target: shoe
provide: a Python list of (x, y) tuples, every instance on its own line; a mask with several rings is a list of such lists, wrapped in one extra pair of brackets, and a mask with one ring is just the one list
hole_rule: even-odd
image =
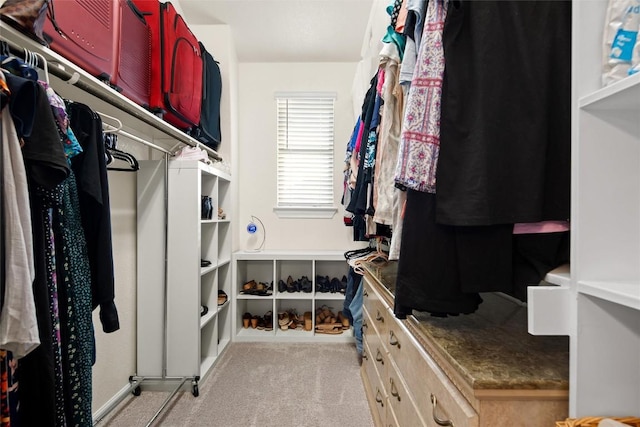
[(258, 325), (258, 322), (259, 318), (257, 315), (253, 315), (250, 320), (251, 326), (253, 329), (256, 329)]
[(250, 323), (252, 317), (250, 313), (246, 312), (243, 316), (243, 328), (245, 328), (245, 329), (249, 327)]
[(278, 282), (278, 291), (279, 293), (283, 293), (286, 292), (287, 288), (287, 286), (285, 282), (281, 279)]
[(344, 330), (348, 330), (350, 327), (350, 323), (348, 318), (344, 315), (342, 311), (339, 311), (338, 314), (338, 322), (341, 323), (342, 327)]
[(328, 276), (318, 276), (320, 275), (316, 276), (316, 291), (319, 292), (325, 293), (330, 291), (330, 281)]
[(226, 219), (226, 213), (224, 213), (223, 209), (219, 207), (218, 210), (218, 218), (219, 220), (223, 220)]
[(312, 290), (312, 284), (310, 280), (309, 280), (307, 276), (302, 276), (299, 282), (301, 291), (306, 293), (310, 293)]
[(210, 164), (211, 162), (206, 151), (198, 147), (184, 146), (180, 150), (176, 152), (174, 156), (174, 160), (198, 160), (202, 161), (207, 164)]
[(330, 292), (333, 293), (340, 292), (341, 287), (342, 283), (338, 278), (335, 277), (331, 279), (330, 284)]
[(309, 311), (305, 312), (304, 312), (303, 316), (304, 322), (304, 330), (307, 331), (311, 331), (312, 329), (312, 313)]
[(211, 261), (205, 259), (201, 259), (201, 267), (206, 267), (211, 265)]
[(226, 293), (222, 290), (218, 290), (218, 294), (217, 305), (220, 306), (225, 304), (228, 299), (228, 297)]
[(268, 311), (264, 316), (264, 327), (265, 331), (272, 331), (273, 329), (273, 318), (272, 311)]
[(201, 305), (200, 314), (200, 316), (203, 316), (207, 314), (209, 309), (208, 308), (207, 306)]
[(282, 312), (278, 313), (278, 321), (280, 329), (284, 331), (288, 330), (291, 323), (288, 312)]
[(249, 281), (243, 284), (242, 291), (243, 293), (247, 293), (251, 294), (252, 292), (256, 290), (257, 284), (254, 279)]

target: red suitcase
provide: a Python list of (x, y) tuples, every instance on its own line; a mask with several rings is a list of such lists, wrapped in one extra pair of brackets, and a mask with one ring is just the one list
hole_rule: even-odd
[(136, 8), (132, 0), (117, 0), (120, 25), (120, 35), (117, 42), (119, 55), (117, 63), (117, 72), (110, 81), (122, 94), (139, 105), (149, 108), (150, 102), (151, 58), (151, 31), (141, 11)]
[(199, 125), (202, 99), (203, 64), (201, 52), (197, 39), (189, 29), (186, 23), (170, 2), (160, 3), (156, 0), (133, 0), (136, 7), (143, 12), (145, 18), (151, 29), (151, 87), (150, 106), (152, 111), (162, 112), (164, 120), (181, 129), (188, 131)]
[(57, 33), (49, 19), (45, 20), (44, 32), (50, 48), (91, 74), (103, 80), (108, 81), (114, 77), (117, 71), (117, 61), (119, 45), (117, 41), (120, 29), (116, 2), (111, 0), (65, 0), (55, 2), (55, 18), (58, 25), (65, 34), (67, 39)]

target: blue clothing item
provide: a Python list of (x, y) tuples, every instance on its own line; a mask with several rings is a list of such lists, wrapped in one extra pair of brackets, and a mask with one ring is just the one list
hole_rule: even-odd
[(352, 316), (353, 320), (354, 332), (354, 337), (356, 341), (356, 346), (358, 354), (361, 355), (363, 354), (362, 325), (363, 321), (363, 292), (362, 279), (361, 277), (357, 284), (358, 287), (349, 306), (350, 312)]
[(359, 286), (362, 276), (356, 272), (351, 266), (347, 276), (347, 286), (345, 292), (345, 297), (343, 307), (343, 313), (348, 319), (351, 325), (355, 323), (350, 309), (350, 305)]

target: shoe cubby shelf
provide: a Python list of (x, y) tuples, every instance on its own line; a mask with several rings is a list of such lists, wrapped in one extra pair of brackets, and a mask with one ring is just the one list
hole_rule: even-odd
[[(283, 251), (235, 252), (232, 259), (233, 267), (233, 335), (235, 341), (256, 341), (319, 342), (325, 341), (338, 342), (348, 342), (353, 340), (352, 328), (348, 326), (343, 327), (331, 326), (322, 333), (317, 330), (316, 311), (324, 307), (336, 316), (343, 310), (345, 282), (341, 287), (342, 278), (347, 276), (349, 267), (342, 251)], [(302, 317), (305, 312), (310, 312), (312, 320), (308, 331), (301, 324), (297, 329), (279, 328), (278, 313), (292, 312)], [(248, 314), (259, 317), (261, 322), (265, 322), (265, 316), (270, 312), (272, 316), (273, 330), (268, 330), (262, 325), (255, 327), (243, 325), (243, 317)], [(332, 279), (334, 279), (334, 292), (320, 292)], [(253, 282), (259, 286), (255, 294), (250, 290), (245, 290), (245, 284)]]
[[(141, 374), (158, 376), (163, 374), (161, 367), (145, 368), (145, 358), (150, 356), (151, 350), (162, 354), (163, 341), (166, 349), (166, 376), (173, 377), (205, 376), (232, 338), (232, 314), (230, 298), (232, 294), (231, 231), (231, 176), (200, 161), (174, 161), (168, 161), (166, 185), (167, 196), (166, 217), (163, 211), (165, 180), (159, 178), (165, 166), (163, 161), (142, 162), (138, 182), (140, 215), (146, 216), (140, 222), (143, 235), (139, 234), (140, 242), (149, 241), (142, 253), (157, 251), (159, 237), (166, 226), (167, 249), (166, 258), (166, 301), (160, 302), (166, 306), (166, 340), (156, 331), (162, 322), (156, 315), (156, 323), (145, 321), (149, 327), (138, 334), (140, 340), (153, 341), (153, 345), (139, 345), (138, 366), (143, 366)], [(161, 300), (163, 294), (162, 281), (152, 282), (144, 280), (150, 284), (140, 297)], [(155, 231), (147, 230), (149, 216), (156, 224)], [(218, 306), (220, 292), (227, 296), (227, 300)], [(139, 305), (139, 311), (151, 310), (145, 302)], [(158, 272), (164, 271), (162, 263), (158, 262)], [(164, 260), (163, 254), (158, 254), (157, 259)], [(139, 319), (145, 316), (139, 312)]]

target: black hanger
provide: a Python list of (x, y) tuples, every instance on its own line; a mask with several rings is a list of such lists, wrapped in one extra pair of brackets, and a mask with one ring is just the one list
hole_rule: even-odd
[(107, 161), (107, 165), (113, 164), (114, 160), (118, 160), (126, 162), (129, 166), (128, 168), (124, 168), (112, 166), (108, 166), (107, 169), (109, 170), (130, 172), (139, 170), (139, 165), (137, 159), (131, 154), (123, 151), (117, 148), (117, 135), (113, 133), (105, 133), (103, 137), (105, 148), (105, 153), (110, 160)]

